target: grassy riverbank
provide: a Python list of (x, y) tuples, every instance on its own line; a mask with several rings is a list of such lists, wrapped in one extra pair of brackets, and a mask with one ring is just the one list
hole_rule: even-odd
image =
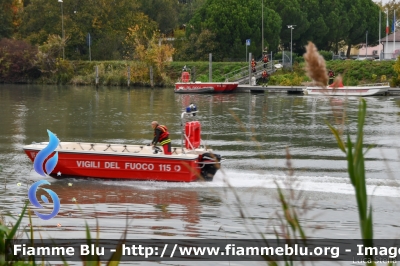
[[(44, 72), (33, 77), (22, 77), (18, 79), (19, 83), (52, 84), (89, 85), (95, 85), (96, 75), (96, 65), (98, 68), (99, 86), (128, 86), (128, 67), (130, 70), (130, 86), (151, 86), (149, 67), (142, 62), (134, 61), (69, 61), (57, 60), (56, 66), (52, 71)], [(396, 73), (393, 68), (395, 61), (369, 61), (337, 60), (337, 61), (327, 61), (327, 69), (333, 70), (336, 75), (342, 75), (344, 84), (349, 85), (356, 85), (365, 83), (386, 82), (391, 82), (391, 86), (396, 86)], [(208, 81), (209, 77), (209, 66), (208, 62), (170, 62), (163, 70), (163, 74), (154, 67), (154, 86), (158, 87), (173, 86), (178, 79), (183, 66), (185, 65), (190, 68), (197, 81)], [(306, 75), (304, 69), (304, 63), (296, 63), (294, 63), (293, 72), (289, 70), (279, 70), (271, 75), (269, 85), (300, 85), (311, 80)], [(212, 67), (212, 77), (213, 81), (225, 81), (226, 77), (225, 75), (231, 72), (247, 66), (246, 62), (213, 62)], [(8, 81), (0, 80), (0, 82), (13, 83)]]

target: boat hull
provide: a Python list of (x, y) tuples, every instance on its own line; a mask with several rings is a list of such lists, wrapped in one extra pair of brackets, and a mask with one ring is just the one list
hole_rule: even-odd
[(214, 92), (214, 88), (212, 87), (205, 87), (203, 88), (186, 88), (176, 89), (175, 87), (175, 93), (212, 93)]
[(304, 94), (309, 95), (315, 95), (336, 96), (367, 96), (384, 95), (388, 93), (390, 86), (364, 86), (366, 87), (360, 86), (344, 86), (346, 87), (330, 88), (312, 87), (308, 87), (303, 90)]
[[(191, 182), (201, 178), (201, 152), (193, 154), (175, 153), (175, 155), (165, 155), (161, 152), (158, 154), (154, 154), (150, 146), (126, 145), (111, 145), (99, 144), (77, 143), (61, 143), (59, 148), (55, 150), (58, 152), (58, 163), (50, 175), (56, 178), (72, 177), (85, 177), (115, 179), (142, 180), (167, 181), (180, 182)], [(39, 151), (46, 147), (47, 143), (26, 145), (23, 150), (33, 162)]]
[(232, 92), (237, 88), (238, 84), (237, 82), (203, 82), (177, 82), (179, 83), (175, 83), (175, 91), (180, 90), (202, 89), (205, 88), (212, 88), (214, 89), (213, 93), (223, 93)]

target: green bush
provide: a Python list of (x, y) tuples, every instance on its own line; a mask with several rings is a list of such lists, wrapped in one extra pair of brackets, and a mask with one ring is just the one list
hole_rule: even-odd
[(320, 55), (323, 56), (324, 60), (327, 61), (331, 61), (333, 56), (332, 52), (328, 51), (321, 50), (323, 51), (319, 51)]
[(294, 57), (293, 60), (294, 63), (304, 63), (305, 61), (303, 56), (298, 56), (297, 54), (293, 54)]

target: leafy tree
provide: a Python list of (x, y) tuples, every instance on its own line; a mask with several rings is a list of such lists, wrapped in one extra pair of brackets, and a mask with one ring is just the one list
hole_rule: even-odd
[(62, 50), (65, 44), (64, 40), (59, 36), (57, 35), (49, 35), (48, 39), (43, 45), (39, 46), (39, 50), (36, 63), (40, 69), (42, 73), (46, 73), (51, 72), (56, 68), (57, 59), (62, 58)]
[(324, 4), (320, 9), (326, 25), (328, 30), (326, 35), (320, 40), (315, 43), (319, 44), (319, 49), (333, 51), (336, 55), (339, 50), (343, 45), (341, 41), (344, 40), (345, 36), (348, 36), (347, 32), (349, 31), (352, 25), (350, 16), (348, 16), (346, 8), (343, 2), (350, 2), (345, 0), (324, 0)]
[[(295, 51), (299, 49), (303, 50), (303, 45), (307, 42), (299, 43), (300, 37), (301, 36), (306, 33), (310, 26), (310, 23), (307, 19), (307, 14), (300, 4), (298, 0), (287, 0), (283, 1), (279, 0), (269, 0), (269, 3), (272, 9), (278, 13), (282, 20), (282, 27), (279, 35), (284, 48), (289, 49), (290, 47), (291, 38), (292, 38), (293, 50)], [(294, 30), (290, 30), (286, 25), (296, 25)]]
[[(123, 58), (124, 48), (123, 42), (130, 26), (137, 24), (137, 17), (140, 17), (139, 6), (138, 1), (122, 0), (118, 1), (96, 0), (81, 1), (77, 0), (71, 0), (70, 4), (64, 9), (69, 18), (66, 24), (66, 32), (70, 38), (68, 45), (69, 56), (78, 56), (84, 54), (87, 59), (88, 47), (86, 40), (88, 33), (91, 33), (92, 45), (92, 58), (96, 60), (103, 60), (112, 59), (116, 60)], [(76, 50), (79, 53), (76, 55)]]
[(74, 72), (73, 67), (70, 61), (66, 60), (62, 60), (62, 51), (66, 41), (57, 35), (49, 35), (48, 39), (43, 45), (39, 46), (39, 51), (37, 55), (37, 59), (36, 64), (39, 68), (42, 74), (50, 78), (47, 82), (58, 83), (62, 83), (64, 84), (70, 81), (73, 76)]
[(12, 0), (0, 0), (0, 39), (3, 38), (10, 38), (13, 32), (13, 21)]
[[(307, 15), (307, 19), (309, 23), (308, 29), (302, 34), (300, 36), (298, 40), (295, 41), (299, 43), (298, 44), (297, 49), (294, 50), (301, 55), (304, 51), (303, 47), (305, 47), (309, 40), (316, 44), (316, 46), (321, 48), (325, 45), (322, 41), (329, 31), (329, 29), (326, 23), (322, 9), (326, 8), (328, 9), (330, 8), (326, 6), (322, 6), (318, 0), (306, 0), (301, 2), (301, 10)], [(298, 31), (296, 26), (294, 31)]]
[[(392, 26), (394, 15), (394, 10), (396, 13), (396, 19), (399, 20), (400, 16), (400, 2), (398, 1), (387, 1), (386, 4), (382, 5), (378, 1), (377, 5), (382, 8), (381, 9), (384, 13), (387, 9), (389, 14), (389, 22), (390, 32), (392, 32)], [(382, 22), (384, 25), (385, 28), (386, 26), (386, 17), (384, 14)]]
[(368, 30), (368, 39), (370, 40), (370, 44), (374, 43), (376, 44), (379, 37), (378, 34), (378, 29), (379, 25), (375, 22), (379, 21), (379, 7), (374, 3), (370, 0), (353, 0), (351, 6), (346, 6), (352, 19), (351, 20), (352, 25), (348, 32), (345, 40), (348, 46), (347, 52), (347, 56), (350, 56), (350, 52), (352, 45), (356, 45), (361, 43), (365, 43), (366, 39), (366, 33)]
[(124, 49), (123, 42), (125, 38), (129, 27), (138, 23), (136, 19), (140, 13), (138, 1), (124, 0), (117, 1), (97, 0), (89, 0), (85, 1), (71, 0), (62, 2), (63, 9), (61, 13), (61, 5), (58, 1), (36, 0), (28, 3), (23, 12), (22, 17), (22, 22), (19, 33), (22, 38), (25, 38), (34, 44), (43, 44), (47, 39), (50, 34), (56, 34), (62, 37), (62, 17), (63, 19), (65, 36), (68, 40), (66, 48), (66, 58), (73, 59), (88, 58), (88, 49), (86, 41), (86, 35), (90, 32), (92, 40), (92, 57), (97, 60), (116, 59), (122, 59)]
[(18, 34), (19, 37), (28, 40), (32, 44), (40, 44), (44, 43), (47, 39), (49, 34), (57, 34), (62, 36), (61, 13), (61, 8), (57, 1), (35, 0), (28, 4), (23, 10), (22, 17), (22, 22)]
[(174, 49), (171, 44), (165, 43), (160, 43), (160, 35), (158, 31), (154, 31), (150, 37), (148, 34), (143, 28), (138, 25), (134, 25), (136, 26), (130, 28), (126, 38), (125, 42), (131, 45), (134, 49), (132, 56), (139, 61), (142, 62), (142, 66), (136, 70), (144, 75), (148, 72), (147, 69), (150, 66), (154, 67), (155, 73), (155, 78), (159, 77), (160, 82), (166, 79), (165, 67), (168, 65), (174, 53)]
[[(186, 28), (188, 38), (193, 33), (199, 36), (205, 29), (215, 35), (215, 41), (217, 46), (213, 55), (216, 60), (221, 60), (227, 57), (239, 57), (237, 53), (244, 54), (246, 48), (245, 43), (246, 39), (252, 39), (252, 45), (248, 50), (257, 56), (261, 56), (261, 35), (261, 2), (254, 0), (250, 0), (245, 2), (238, 0), (207, 0), (205, 4), (196, 12)], [(278, 33), (280, 29), (280, 21), (274, 12), (265, 6), (265, 17), (264, 21), (265, 25), (265, 29), (264, 36), (269, 40), (266, 45), (276, 45)], [(268, 47), (272, 49), (276, 47)]]
[(140, 12), (135, 19), (137, 23), (128, 28), (126, 36), (124, 40), (124, 52), (125, 58), (129, 60), (132, 59), (138, 58), (138, 55), (136, 49), (141, 46), (146, 47), (149, 41), (157, 31), (157, 23), (149, 18), (148, 16)]
[(206, 0), (179, 0), (178, 3), (178, 20), (179, 26), (180, 26), (189, 22), (197, 10), (199, 9), (205, 4)]
[[(246, 49), (258, 58), (262, 54), (262, 40), (269, 51), (276, 51), (282, 47), (288, 51), (292, 34), (294, 53), (302, 54), (306, 43), (311, 40), (322, 50), (338, 52), (343, 46), (348, 45), (348, 54), (351, 47), (360, 43), (364, 43), (366, 30), (368, 30), (368, 43), (373, 44), (378, 38), (378, 5), (369, 0), (300, 0), (246, 0), (123, 0), (116, 1), (100, 0), (89, 0), (85, 1), (69, 0), (62, 3), (63, 11), (59, 2), (44, 0), (0, 0), (4, 7), (0, 12), (1, 29), (0, 36), (11, 36), (13, 27), (19, 29), (16, 37), (25, 39), (34, 44), (41, 45), (47, 41), (49, 35), (62, 35), (61, 25), (63, 13), (64, 31), (67, 42), (65, 49), (67, 59), (88, 59), (88, 49), (86, 38), (90, 32), (92, 41), (91, 51), (93, 60), (123, 59), (126, 54), (130, 58), (135, 48), (125, 41), (130, 33), (128, 29), (138, 26), (140, 30), (145, 30), (149, 39), (153, 38), (153, 32), (157, 29), (160, 34), (170, 34), (174, 30), (176, 39), (174, 43), (176, 50), (175, 59), (186, 60), (208, 59), (208, 53), (213, 53), (213, 59), (221, 61), (228, 58), (244, 58)], [(383, 7), (389, 7), (389, 16), (393, 17), (393, 10), (396, 9), (400, 17), (400, 4), (393, 1)], [(15, 14), (17, 1), (24, 6), (21, 16), (21, 24)], [(251, 39), (251, 47), (245, 47), (245, 39)], [(297, 25), (292, 32), (287, 25)], [(186, 28), (184, 37), (178, 29)], [(262, 34), (262, 15), (264, 19), (264, 33)], [(262, 14), (261, 3), (265, 3)], [(385, 25), (383, 16), (382, 22), (383, 30)]]
[(175, 58), (178, 60), (188, 60), (192, 61), (199, 60), (208, 61), (209, 53), (213, 53), (213, 56), (219, 52), (215, 49), (218, 47), (218, 43), (216, 41), (216, 37), (214, 33), (206, 29), (198, 35), (194, 33), (191, 34), (188, 39), (180, 49), (178, 53)]
[(178, 6), (176, 0), (140, 0), (141, 6), (140, 10), (144, 13), (149, 16), (149, 18), (157, 22), (159, 28), (162, 33), (167, 33), (178, 27), (178, 17), (179, 19), (178, 12)]
[(271, 51), (276, 51), (280, 43), (280, 37), (278, 33), (279, 33), (282, 27), (282, 20), (278, 13), (273, 10), (268, 8), (264, 8), (264, 46), (269, 47), (267, 48)]

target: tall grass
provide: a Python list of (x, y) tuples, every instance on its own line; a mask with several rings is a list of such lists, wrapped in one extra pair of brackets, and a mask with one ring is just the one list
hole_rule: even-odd
[(15, 257), (11, 251), (12, 249), (13, 240), (17, 237), (17, 233), (23, 217), (27, 209), (28, 201), (24, 207), (15, 224), (11, 226), (11, 228), (4, 223), (4, 219), (0, 219), (0, 265), (30, 265), (34, 264), (34, 257), (30, 256), (30, 261), (29, 263), (22, 260), (16, 256)]
[[(365, 247), (373, 247), (373, 227), (372, 206), (368, 204), (368, 198), (366, 190), (366, 178), (364, 154), (364, 137), (363, 129), (365, 121), (367, 105), (365, 100), (361, 99), (359, 104), (358, 115), (358, 120), (356, 140), (353, 144), (349, 132), (347, 135), (347, 142), (345, 143), (342, 139), (342, 131), (337, 129), (328, 123), (328, 125), (334, 136), (338, 144), (339, 149), (346, 155), (347, 164), (347, 168), (350, 180), (354, 188), (357, 204), (361, 236)], [(307, 51), (304, 57), (306, 61), (306, 66), (307, 74), (316, 81), (318, 85), (326, 87), (327, 81), (325, 62), (323, 58), (319, 54), (314, 44), (310, 42), (306, 47)], [(372, 255), (366, 255), (367, 260), (372, 262), (366, 264), (375, 265), (374, 259)]]

